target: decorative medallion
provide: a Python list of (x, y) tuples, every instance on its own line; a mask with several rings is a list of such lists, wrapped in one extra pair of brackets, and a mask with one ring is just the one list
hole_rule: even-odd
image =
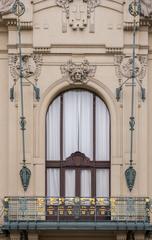
[(140, 15), (141, 9), (141, 4), (140, 6), (139, 1), (134, 1), (130, 3), (129, 7), (129, 11), (131, 15), (135, 17), (139, 15)]
[(22, 185), (24, 189), (24, 191), (26, 191), (29, 185), (30, 177), (31, 177), (31, 173), (30, 169), (25, 166), (24, 165), (20, 171), (20, 174)]
[(85, 60), (81, 63), (73, 63), (72, 60), (69, 60), (67, 63), (67, 64), (61, 66), (61, 72), (65, 78), (69, 79), (74, 83), (86, 83), (89, 79), (94, 77), (95, 75), (96, 70), (96, 66), (95, 65), (91, 65), (88, 61), (89, 60)]
[(16, 0), (16, 1), (12, 8), (12, 12), (17, 16), (19, 17), (23, 15), (25, 12), (25, 6), (20, 0)]
[[(131, 78), (133, 74), (133, 58), (129, 56), (120, 55), (116, 55), (115, 57), (116, 73), (116, 74), (119, 79), (126, 78)], [(134, 75), (135, 73), (134, 77), (139, 79), (140, 81), (144, 78), (146, 73), (147, 57), (143, 56), (139, 56), (135, 58), (135, 62)]]
[(88, 25), (88, 19), (89, 21), (90, 32), (94, 32), (94, 11), (97, 6), (99, 6), (100, 2), (100, 0), (56, 0), (57, 5), (61, 7), (62, 7), (63, 11), (62, 12), (63, 16), (62, 21), (62, 30), (63, 32), (67, 32), (67, 22), (73, 30), (81, 30), (85, 29)]
[(11, 13), (12, 12), (12, 8), (13, 6), (16, 1), (17, 0), (0, 0), (0, 12), (1, 16), (3, 14)]
[(131, 192), (134, 186), (136, 176), (136, 172), (134, 168), (132, 167), (134, 166), (129, 166), (129, 167), (125, 172), (125, 174), (127, 186), (130, 192)]
[[(36, 80), (37, 80), (39, 76), (41, 71), (42, 57), (41, 55), (33, 54), (29, 55), (23, 55), (22, 58), (22, 77), (26, 79), (32, 77)], [(19, 56), (17, 55), (14, 55), (10, 56), (10, 72), (14, 80), (17, 80), (19, 78), (20, 74), (20, 63)]]

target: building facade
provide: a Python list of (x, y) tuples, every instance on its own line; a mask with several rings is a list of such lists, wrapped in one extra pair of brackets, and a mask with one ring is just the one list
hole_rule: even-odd
[[(1, 239), (65, 239), (69, 238), (82, 239), (94, 238), (101, 239), (150, 239), (152, 230), (151, 219), (152, 177), (152, 150), (151, 146), (152, 136), (152, 114), (151, 110), (152, 94), (152, 16), (152, 4), (150, 0), (137, 1), (137, 5), (130, 5), (133, 0), (25, 0), (21, 2), (10, 0), (0, 0), (0, 130), (1, 134), (0, 143), (0, 196), (2, 200), (1, 209)], [(130, 165), (134, 171), (127, 174)], [(133, 132), (133, 145), (130, 137)], [(134, 102), (132, 113), (130, 108)], [(141, 9), (137, 9), (140, 2)]]

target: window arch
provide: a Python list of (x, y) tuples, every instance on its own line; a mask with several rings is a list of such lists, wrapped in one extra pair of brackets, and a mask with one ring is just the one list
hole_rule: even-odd
[(62, 93), (52, 101), (48, 109), (46, 117), (46, 149), (47, 195), (51, 197), (73, 197), (77, 196), (82, 197), (108, 197), (110, 193), (110, 135), (110, 115), (107, 107), (103, 100), (96, 95), (96, 94), (86, 90), (78, 89), (70, 90)]

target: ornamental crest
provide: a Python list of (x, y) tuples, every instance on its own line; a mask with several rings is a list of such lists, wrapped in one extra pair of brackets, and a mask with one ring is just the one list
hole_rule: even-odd
[[(34, 77), (35, 80), (37, 80), (40, 74), (42, 61), (42, 56), (40, 55), (32, 54), (30, 55), (22, 55), (22, 77), (26, 79), (31, 78), (29, 77)], [(10, 72), (14, 80), (17, 80), (19, 78), (20, 74), (20, 60), (18, 55), (12, 55), (10, 58)]]
[(96, 66), (94, 65), (89, 64), (88, 60), (85, 60), (81, 63), (73, 63), (72, 60), (69, 60), (67, 63), (67, 64), (61, 66), (61, 73), (62, 73), (64, 77), (68, 79), (74, 83), (86, 83), (90, 78), (94, 77), (96, 70)]
[(84, 30), (88, 25), (88, 21), (89, 23), (90, 32), (94, 32), (94, 12), (96, 7), (99, 6), (100, 2), (100, 0), (56, 0), (57, 5), (61, 7), (62, 7), (62, 16), (63, 14), (62, 21), (62, 32), (67, 32), (67, 25), (68, 25), (74, 30)]
[[(115, 58), (116, 74), (119, 79), (126, 78), (132, 78), (133, 74), (133, 58), (129, 56), (120, 55), (116, 55)], [(135, 75), (134, 77), (139, 79), (140, 81), (145, 77), (146, 73), (147, 58), (144, 56), (139, 56), (135, 58), (135, 64), (134, 69), (135, 69), (134, 73)]]

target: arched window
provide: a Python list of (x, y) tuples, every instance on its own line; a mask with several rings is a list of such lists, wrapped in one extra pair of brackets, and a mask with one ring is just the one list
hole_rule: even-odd
[(76, 197), (74, 196), (83, 197), (108, 197), (110, 189), (109, 185), (110, 173), (110, 119), (109, 112), (105, 103), (95, 94), (86, 90), (76, 89), (78, 90), (70, 90), (59, 95), (49, 106), (46, 118), (46, 127), (47, 147), (46, 152), (47, 192), (47, 196), (52, 197)]

